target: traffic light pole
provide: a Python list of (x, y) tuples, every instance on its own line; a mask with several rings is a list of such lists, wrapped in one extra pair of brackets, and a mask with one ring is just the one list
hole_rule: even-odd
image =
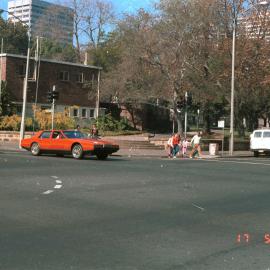
[(53, 97), (52, 108), (52, 131), (54, 128), (54, 116), (55, 104), (55, 100)]
[(56, 98), (55, 94), (56, 90), (56, 86), (54, 85), (53, 84), (52, 95), (52, 131), (54, 128), (54, 118), (55, 104), (55, 98)]
[(188, 94), (186, 91), (185, 96), (185, 102), (186, 100), (185, 105), (185, 126), (184, 135), (186, 139), (187, 133), (187, 102)]

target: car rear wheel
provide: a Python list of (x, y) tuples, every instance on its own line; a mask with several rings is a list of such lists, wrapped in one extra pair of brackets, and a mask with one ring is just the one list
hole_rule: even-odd
[(97, 154), (97, 158), (100, 160), (105, 160), (108, 156), (108, 154)]
[(33, 143), (31, 146), (31, 151), (32, 155), (36, 156), (40, 155), (40, 147), (38, 143)]
[(72, 154), (73, 158), (77, 159), (81, 159), (83, 156), (83, 150), (81, 145), (79, 144), (75, 144), (72, 148)]
[(258, 157), (259, 156), (259, 152), (258, 151), (254, 151), (254, 157)]

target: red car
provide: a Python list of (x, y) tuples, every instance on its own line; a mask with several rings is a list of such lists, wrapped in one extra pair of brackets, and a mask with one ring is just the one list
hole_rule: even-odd
[(115, 144), (97, 138), (97, 139), (88, 138), (87, 136), (79, 131), (73, 130), (54, 130), (50, 131), (42, 131), (38, 132), (31, 138), (23, 139), (21, 142), (21, 147), (30, 151), (35, 157), (43, 153), (54, 153), (58, 155), (72, 154), (75, 159), (81, 159), (86, 154), (92, 155), (96, 155), (98, 159), (103, 160), (107, 158), (111, 154), (119, 150), (119, 146)]

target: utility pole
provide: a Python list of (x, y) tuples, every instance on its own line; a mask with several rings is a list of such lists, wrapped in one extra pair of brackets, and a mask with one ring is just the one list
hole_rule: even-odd
[(22, 114), (20, 130), (20, 143), (19, 147), (21, 148), (21, 142), (24, 137), (25, 131), (25, 117), (26, 113), (27, 95), (28, 82), (29, 72), (30, 53), (31, 37), (30, 30), (30, 26), (28, 29), (28, 44), (27, 55), (26, 70), (24, 82), (23, 91), (23, 99)]
[(3, 59), (2, 53), (3, 55), (3, 37), (1, 40), (1, 52), (0, 67), (0, 105), (2, 102), (2, 73), (3, 61), (2, 57)]

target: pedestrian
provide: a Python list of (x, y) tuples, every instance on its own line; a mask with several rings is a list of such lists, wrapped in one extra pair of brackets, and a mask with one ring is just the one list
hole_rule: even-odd
[(80, 131), (80, 125), (76, 125), (75, 131)]
[(176, 156), (180, 149), (181, 139), (180, 135), (177, 132), (173, 137), (173, 148), (172, 152), (173, 158), (176, 158)]
[(199, 132), (197, 134), (193, 136), (192, 141), (191, 139), (192, 150), (189, 156), (191, 158), (193, 158), (195, 154), (196, 153), (197, 153), (199, 158), (203, 157), (202, 156), (200, 144), (200, 142), (202, 134), (203, 133)]
[(171, 135), (171, 136), (168, 140), (166, 145), (167, 155), (168, 153), (168, 158), (171, 158), (172, 157), (173, 143), (173, 135)]
[(92, 138), (98, 138), (99, 134), (98, 135), (98, 130), (95, 124), (93, 124), (91, 130), (90, 129), (90, 134)]
[(188, 141), (186, 138), (186, 136), (182, 142), (182, 156), (184, 157), (186, 155), (189, 142)]

